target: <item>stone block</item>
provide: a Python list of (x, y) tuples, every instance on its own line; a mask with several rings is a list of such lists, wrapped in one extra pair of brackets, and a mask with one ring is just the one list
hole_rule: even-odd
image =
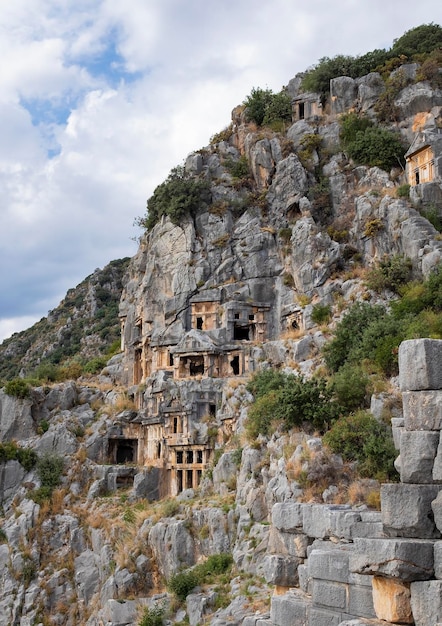
[(263, 571), (266, 583), (284, 587), (292, 587), (297, 586), (299, 581), (298, 576), (298, 566), (302, 563), (302, 559), (290, 556), (276, 555), (266, 555), (263, 562)]
[(434, 566), (435, 578), (442, 580), (442, 541), (438, 541), (434, 543)]
[(373, 600), (376, 617), (385, 621), (404, 624), (413, 624), (413, 617), (411, 609), (410, 595), (410, 584), (401, 581), (379, 577), (374, 577), (372, 581), (373, 589)]
[(268, 551), (270, 553), (288, 555), (305, 558), (307, 555), (308, 539), (307, 535), (284, 532), (280, 531), (272, 525), (270, 528), (269, 536)]
[(340, 612), (335, 612), (328, 610), (316, 607), (312, 607), (310, 614), (310, 620), (309, 625), (320, 626), (339, 626), (342, 622), (344, 615)]
[(431, 506), (433, 514), (436, 527), (442, 532), (442, 491), (439, 491), (437, 497), (432, 501)]
[(338, 610), (346, 610), (347, 600), (347, 589), (348, 585), (344, 583), (331, 582), (322, 580), (314, 579), (312, 586), (312, 601), (314, 607), (321, 606), (327, 608)]
[(361, 519), (359, 513), (352, 510), (349, 505), (327, 505), (315, 504), (313, 505), (305, 505), (303, 517), (303, 532), (310, 537), (322, 539), (330, 537), (335, 537), (343, 539), (351, 539), (351, 529), (353, 524)]
[(404, 430), (404, 417), (400, 418), (391, 418), (391, 423), (392, 433), (394, 445), (396, 450), (400, 450), (400, 441), (401, 435)]
[(399, 347), (399, 383), (401, 391), (435, 390), (442, 389), (442, 340), (426, 339), (418, 339), (403, 341)]
[(408, 391), (402, 393), (403, 403), (404, 426), (406, 430), (421, 430), (440, 431), (442, 428), (442, 390), (432, 390), (428, 391)]
[(410, 587), (411, 593), (411, 605), (415, 626), (429, 626), (442, 621), (442, 581), (436, 580), (421, 582), (413, 582)]
[(272, 524), (279, 530), (288, 533), (298, 532), (302, 530), (303, 522), (303, 510), (305, 505), (293, 502), (283, 502), (274, 504), (272, 511)]
[[(298, 570), (299, 586), (302, 591), (307, 594), (311, 595), (312, 579), (308, 575), (308, 568), (306, 564), (302, 564), (298, 566)], [(0, 563), (1, 566), (1, 560)]]
[(352, 539), (359, 537), (365, 537), (380, 538), (385, 537), (385, 535), (382, 522), (361, 522), (357, 522), (352, 525), (351, 531), (351, 535)]
[(442, 483), (442, 432), (440, 438), (433, 466), (433, 471), (432, 478), (435, 483)]
[(376, 617), (373, 601), (372, 589), (366, 586), (350, 585), (348, 591), (348, 600), (347, 613), (360, 617), (372, 618)]
[(434, 559), (433, 550), (434, 542), (430, 540), (425, 540), (398, 538), (374, 539), (356, 538), (354, 544), (354, 550), (351, 555), (349, 566), (352, 572), (360, 574), (378, 575), (390, 578), (399, 579), (406, 583), (418, 580), (429, 580), (434, 574)]
[(388, 536), (425, 538), (439, 538), (441, 535), (434, 522), (433, 514), (431, 506), (432, 501), (436, 498), (441, 488), (439, 485), (385, 484), (381, 486), (381, 500), (382, 520), (384, 527), (384, 531)]
[(440, 433), (435, 431), (409, 431), (405, 430), (402, 434), (400, 451), (401, 461), (400, 474), (402, 483), (424, 484), (433, 482), (433, 467), (439, 442)]
[(272, 596), (271, 603), (270, 619), (274, 626), (309, 626), (309, 617), (311, 602), (310, 598), (301, 592), (293, 589), (281, 596)]
[(311, 578), (329, 581), (342, 582), (347, 583), (349, 579), (349, 564), (350, 556), (354, 546), (343, 546), (332, 550), (314, 550), (311, 552), (307, 562), (308, 570), (308, 576)]

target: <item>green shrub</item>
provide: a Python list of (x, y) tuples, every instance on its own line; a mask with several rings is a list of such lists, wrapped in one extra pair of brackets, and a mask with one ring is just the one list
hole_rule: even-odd
[(281, 228), (278, 233), (279, 237), (286, 243), (289, 243), (291, 239), (292, 235), (292, 228), (288, 227), (284, 227), (286, 228)]
[(29, 448), (22, 448), (12, 441), (8, 441), (0, 444), (0, 462), (6, 462), (11, 460), (15, 460), (19, 461), (26, 471), (30, 471), (36, 464), (38, 457), (37, 453), (33, 450)]
[(231, 554), (227, 553), (212, 554), (202, 563), (197, 565), (191, 569), (186, 570), (179, 572), (170, 578), (167, 585), (169, 590), (181, 601), (185, 600), (188, 594), (192, 592), (195, 587), (206, 582), (214, 582), (216, 579), (229, 571), (233, 563), (233, 558)]
[(331, 379), (331, 388), (340, 407), (346, 412), (350, 412), (365, 406), (367, 402), (369, 385), (370, 379), (360, 366), (353, 364), (345, 363)]
[(83, 369), (85, 373), (94, 374), (100, 372), (105, 366), (107, 362), (107, 357), (95, 357), (90, 360), (85, 364)]
[(209, 187), (208, 183), (191, 177), (183, 167), (176, 167), (171, 172), (165, 182), (161, 183), (154, 191), (153, 195), (149, 199), (147, 203), (147, 212), (146, 216), (136, 220), (136, 224), (150, 231), (163, 215), (168, 216), (175, 225), (179, 225), (183, 218), (189, 215), (195, 215), (200, 206), (208, 199)]
[(28, 383), (24, 380), (20, 378), (16, 378), (9, 381), (5, 384), (4, 390), (7, 395), (22, 399), (29, 397), (31, 389)]
[(374, 126), (366, 128), (364, 132), (358, 132), (353, 142), (347, 144), (346, 151), (349, 157), (358, 163), (372, 167), (376, 166), (388, 171), (392, 167), (400, 165), (404, 166), (404, 159), (405, 149), (398, 135), (389, 130), (379, 127)]
[(248, 413), (248, 418), (246, 424), (246, 432), (249, 439), (252, 440), (256, 439), (260, 434), (266, 436), (270, 434), (271, 427), (272, 423), (275, 419), (276, 408), (279, 401), (279, 397), (275, 391), (271, 391), (263, 396), (257, 398), (249, 408)]
[(165, 617), (165, 609), (164, 605), (156, 603), (154, 607), (145, 607), (141, 621), (139, 622), (139, 626), (163, 626)]
[(390, 429), (387, 425), (376, 420), (369, 412), (359, 410), (359, 412), (339, 418), (324, 436), (323, 441), (332, 451), (342, 456), (344, 461), (356, 461), (359, 474), (363, 477), (377, 478), (379, 480), (397, 480), (397, 474), (394, 468), (394, 461), (397, 455), (393, 442)]
[(286, 121), (290, 122), (292, 118), (292, 109), (290, 96), (283, 90), (275, 95), (270, 89), (253, 88), (250, 95), (243, 101), (246, 108), (246, 115), (248, 120), (255, 122), (259, 127), (263, 124), (272, 126), (275, 122)]
[(396, 56), (404, 55), (411, 58), (414, 54), (428, 53), (442, 46), (442, 28), (438, 24), (430, 23), (415, 27), (407, 31), (400, 37), (393, 42), (392, 51)]
[(42, 487), (47, 487), (52, 489), (59, 485), (61, 481), (61, 478), (64, 467), (64, 459), (56, 454), (46, 453), (40, 457), (37, 462), (37, 474), (40, 479)]
[(254, 373), (251, 379), (247, 384), (246, 389), (253, 395), (255, 399), (259, 398), (268, 394), (272, 391), (276, 391), (284, 386), (286, 379), (286, 375), (279, 370), (268, 368), (270, 369), (264, 369)]
[(329, 343), (324, 346), (324, 354), (326, 365), (332, 372), (336, 372), (349, 359), (349, 355), (354, 349), (360, 345), (362, 337), (368, 325), (373, 321), (381, 318), (385, 316), (385, 308), (379, 305), (374, 306), (364, 302), (362, 303), (357, 303), (350, 308), (336, 327), (335, 336)]
[(250, 172), (248, 160), (246, 156), (242, 155), (238, 160), (234, 160), (230, 158), (225, 160), (225, 166), (234, 179), (241, 180), (249, 178)]
[(283, 90), (280, 92), (272, 95), (266, 107), (263, 122), (263, 124), (273, 127), (276, 130), (280, 129), (273, 126), (279, 122), (291, 122), (292, 118), (292, 107), (290, 95), (285, 91)]
[(256, 375), (249, 384), (248, 391), (256, 390), (255, 401), (249, 408), (246, 429), (247, 434), (250, 439), (256, 438), (259, 434), (266, 435), (270, 434), (271, 426), (275, 420), (281, 422), (285, 429), (301, 426), (322, 431), (338, 416), (339, 408), (332, 396), (332, 391), (328, 386), (325, 379), (321, 378), (306, 380), (302, 377), (268, 370)]
[(442, 232), (442, 215), (440, 210), (434, 205), (430, 205), (430, 206), (420, 209), (420, 214), (432, 224), (437, 231)]
[(408, 184), (404, 184), (399, 186), (396, 190), (396, 196), (399, 198), (409, 198), (410, 192), (410, 185)]
[(320, 325), (328, 323), (330, 320), (332, 312), (330, 305), (325, 305), (317, 304), (312, 307), (311, 319), (314, 323)]
[(200, 582), (196, 572), (192, 570), (187, 570), (185, 571), (179, 572), (171, 577), (167, 584), (168, 588), (179, 600), (184, 601), (186, 598)]
[(367, 276), (366, 283), (367, 287), (377, 292), (388, 290), (398, 293), (405, 284), (411, 280), (412, 272), (412, 267), (411, 260), (401, 255), (396, 255), (382, 259), (376, 267), (370, 270)]

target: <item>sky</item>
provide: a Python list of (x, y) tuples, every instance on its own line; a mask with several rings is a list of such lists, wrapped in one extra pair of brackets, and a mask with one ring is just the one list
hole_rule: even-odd
[(231, 110), (243, 101), (254, 86), (278, 91), (297, 74), (316, 64), (321, 57), (345, 54), (356, 56), (378, 48), (387, 48), (406, 31), (421, 24), (442, 23), (440, 0), (358, 0), (178, 0), (0, 0), (0, 340), (31, 326), (59, 304), (67, 290), (112, 260), (135, 254), (140, 233), (133, 220), (145, 213), (147, 199), (175, 165), (181, 165), (188, 154), (209, 144), (210, 137), (230, 124)]

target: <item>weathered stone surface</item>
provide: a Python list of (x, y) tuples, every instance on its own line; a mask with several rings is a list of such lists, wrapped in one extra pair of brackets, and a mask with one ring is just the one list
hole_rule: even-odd
[(331, 582), (317, 579), (313, 579), (312, 592), (313, 606), (322, 606), (334, 610), (346, 610), (347, 604), (347, 585), (343, 583)]
[(87, 605), (90, 601), (92, 597), (98, 590), (100, 579), (100, 574), (97, 562), (98, 560), (96, 554), (89, 549), (78, 556), (75, 560), (75, 574), (74, 576), (78, 595)]
[(298, 566), (302, 563), (302, 559), (297, 557), (280, 555), (267, 555), (264, 560), (263, 565), (264, 576), (267, 583), (283, 587), (293, 587), (297, 586), (299, 581), (298, 574)]
[(441, 435), (433, 467), (433, 480), (438, 483), (442, 483), (442, 433)]
[[(194, 564), (195, 554), (194, 540), (189, 531), (185, 520), (176, 520), (173, 518), (159, 522), (153, 526), (149, 533), (148, 541), (161, 571), (164, 576), (168, 578), (180, 569), (184, 567), (188, 567)], [(165, 546), (168, 546), (169, 550), (165, 550)]]
[(307, 548), (309, 544), (309, 539), (305, 534), (299, 533), (289, 533), (280, 531), (272, 525), (270, 528), (268, 549), (270, 553), (295, 556), (305, 558), (307, 553)]
[(404, 417), (400, 417), (396, 418), (392, 418), (391, 423), (392, 433), (394, 445), (396, 450), (400, 451), (400, 439), (403, 432), (405, 428), (404, 421)]
[(334, 549), (327, 549), (325, 550), (315, 549), (310, 552), (307, 564), (308, 566), (308, 576), (313, 579), (319, 579), (329, 581), (343, 582), (347, 583), (349, 579), (349, 564), (350, 556), (353, 550), (353, 546), (340, 546)]
[(417, 626), (427, 626), (442, 621), (442, 581), (438, 580), (431, 580), (423, 582), (413, 582), (410, 587), (411, 593), (411, 606), (415, 624)]
[(399, 383), (401, 391), (435, 390), (442, 389), (442, 340), (424, 339), (418, 339), (414, 340), (408, 340), (401, 343), (399, 349)]
[(425, 484), (433, 482), (433, 467), (440, 436), (439, 432), (427, 431), (411, 431), (405, 430), (402, 434), (400, 447), (401, 459), (400, 476), (403, 483)]
[(442, 580), (442, 541), (436, 541), (434, 545), (434, 562), (435, 578)]
[(301, 531), (303, 526), (303, 514), (304, 506), (302, 503), (292, 502), (283, 502), (281, 503), (276, 503), (272, 509), (272, 524), (279, 530), (288, 533), (292, 533)]
[(360, 617), (365, 617), (372, 618), (376, 617), (374, 608), (372, 591), (370, 587), (358, 585), (349, 585), (348, 590), (348, 598), (347, 613)]
[(437, 485), (389, 484), (383, 484), (381, 488), (381, 501), (382, 519), (385, 533), (390, 536), (403, 537), (440, 538), (440, 533), (435, 524), (431, 504), (438, 494), (441, 488)]
[(202, 621), (204, 615), (207, 611), (215, 602), (217, 594), (213, 591), (208, 594), (199, 593), (195, 594), (189, 594), (186, 599), (187, 614), (188, 614), (190, 626), (198, 626)]
[(376, 616), (380, 619), (390, 622), (409, 624), (413, 624), (413, 618), (410, 601), (410, 585), (401, 581), (375, 576), (372, 581), (373, 589), (373, 600)]
[(340, 538), (350, 539), (353, 525), (361, 520), (360, 514), (356, 511), (352, 511), (350, 505), (321, 505), (304, 505), (303, 512), (303, 532), (310, 537), (321, 538), (319, 539), (327, 538), (332, 536)]
[(5, 463), (0, 463), (0, 501), (3, 502), (13, 498), (26, 474), (26, 472), (22, 465), (17, 460), (12, 460)]
[(442, 390), (432, 390), (430, 391), (406, 391), (402, 393), (403, 403), (403, 407), (404, 423), (406, 430), (429, 430), (440, 431), (442, 427)]
[(354, 548), (350, 558), (350, 570), (356, 573), (363, 574), (378, 575), (390, 578), (399, 579), (406, 583), (417, 580), (427, 580), (431, 578), (434, 572), (433, 542), (429, 540), (394, 538), (382, 539), (356, 538), (354, 542)]
[(292, 590), (283, 595), (272, 597), (270, 617), (274, 626), (307, 626), (309, 623), (309, 616), (311, 599), (299, 591)]
[(35, 424), (32, 418), (31, 410), (32, 404), (31, 400), (27, 399), (21, 399), (8, 395), (0, 388), (0, 441), (15, 440), (20, 440), (25, 439), (35, 434)]

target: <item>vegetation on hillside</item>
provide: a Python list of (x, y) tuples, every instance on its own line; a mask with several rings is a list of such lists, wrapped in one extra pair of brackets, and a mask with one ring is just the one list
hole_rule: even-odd
[(185, 216), (194, 216), (199, 208), (210, 199), (210, 188), (208, 182), (193, 177), (181, 166), (176, 166), (170, 173), (167, 179), (155, 188), (153, 195), (147, 200), (147, 211), (145, 216), (136, 220), (137, 225), (149, 231), (152, 229), (162, 216), (168, 216), (175, 225), (179, 224)]
[(122, 288), (122, 281), (130, 259), (126, 258), (111, 261), (107, 266), (84, 279), (77, 287), (69, 290), (60, 305), (27, 330), (15, 334), (0, 345), (0, 380), (6, 381), (17, 377), (23, 369), (27, 376), (44, 380), (60, 380), (77, 377), (82, 373), (93, 373), (103, 367), (112, 354), (120, 348), (120, 326), (118, 311)]
[(303, 91), (320, 93), (325, 100), (329, 92), (331, 79), (341, 76), (348, 76), (352, 78), (359, 78), (373, 71), (379, 71), (382, 75), (385, 71), (389, 74), (393, 70), (406, 62), (418, 61), (423, 64), (434, 51), (438, 52), (442, 44), (442, 27), (431, 22), (411, 29), (395, 41), (390, 49), (377, 49), (360, 56), (355, 57), (346, 55), (338, 55), (332, 58), (322, 57), (314, 67), (307, 71), (303, 79), (302, 85)]

